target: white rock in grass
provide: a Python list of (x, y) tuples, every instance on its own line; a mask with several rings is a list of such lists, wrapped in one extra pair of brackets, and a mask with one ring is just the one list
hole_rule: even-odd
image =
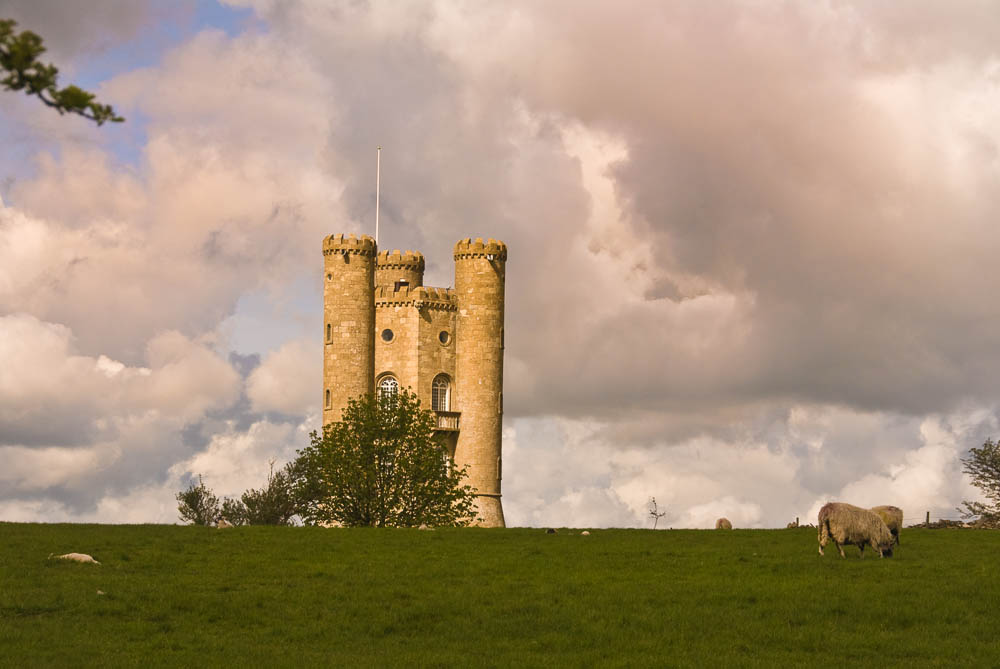
[(585, 530), (586, 531), (581, 532), (581, 535), (584, 536), (589, 536), (590, 534), (590, 532)]
[(101, 564), (91, 556), (86, 554), (76, 553), (68, 553), (63, 555), (53, 556), (59, 559), (65, 559), (84, 563)]
[(217, 524), (217, 528), (220, 529), (232, 528), (234, 526), (225, 519), (219, 519)]

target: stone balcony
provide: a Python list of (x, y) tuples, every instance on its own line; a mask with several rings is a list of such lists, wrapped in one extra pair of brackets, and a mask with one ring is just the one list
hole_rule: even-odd
[(436, 431), (455, 432), (459, 431), (459, 426), (460, 412), (444, 411), (435, 411), (436, 417)]

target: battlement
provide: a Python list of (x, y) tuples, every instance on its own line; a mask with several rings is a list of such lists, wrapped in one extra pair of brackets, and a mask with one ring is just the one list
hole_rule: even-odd
[(408, 250), (401, 253), (398, 249), (391, 252), (387, 251), (382, 251), (377, 254), (376, 259), (376, 267), (380, 269), (405, 269), (423, 272), (425, 268), (425, 259), (422, 253)]
[(376, 286), (374, 295), (375, 307), (394, 306), (414, 306), (418, 308), (424, 307), (455, 311), (457, 307), (457, 300), (453, 289), (422, 286), (403, 288), (396, 290), (391, 286)]
[(481, 237), (474, 240), (467, 238), (456, 243), (454, 249), (454, 260), (458, 260), (472, 258), (488, 258), (503, 262), (507, 261), (507, 248), (504, 242), (490, 238), (485, 243)]
[(326, 256), (336, 254), (349, 254), (360, 255), (368, 257), (374, 257), (376, 253), (376, 247), (374, 239), (367, 235), (363, 235), (359, 238), (354, 234), (346, 235), (338, 233), (324, 238), (323, 243), (323, 255)]

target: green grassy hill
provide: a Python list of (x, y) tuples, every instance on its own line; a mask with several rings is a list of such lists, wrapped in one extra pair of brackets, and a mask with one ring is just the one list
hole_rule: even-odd
[[(275, 666), (801, 666), (832, 662), (836, 666), (993, 666), (1000, 662), (998, 558), (1000, 532), (907, 529), (894, 559), (859, 558), (853, 546), (842, 560), (833, 546), (820, 558), (814, 530), (659, 531), (629, 530), (562, 530), (553, 536), (536, 529), (360, 530), (256, 527), (219, 530), (200, 527), (0, 524), (0, 665), (9, 666)], [(46, 559), (65, 552), (88, 552), (103, 563), (99, 567)]]

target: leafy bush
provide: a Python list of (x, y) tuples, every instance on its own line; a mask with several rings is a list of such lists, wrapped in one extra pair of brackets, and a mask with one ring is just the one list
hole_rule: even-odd
[(197, 525), (211, 525), (216, 523), (220, 515), (219, 499), (204, 484), (200, 474), (196, 486), (193, 482), (190, 487), (175, 496), (179, 503), (178, 509), (181, 519)]
[(311, 433), (311, 445), (300, 451), (290, 470), (294, 477), (301, 515), (308, 523), (330, 523), (348, 526), (374, 526), (467, 525), (475, 519), (475, 494), (471, 487), (462, 483), (467, 470), (458, 467), (434, 434), (436, 423), (433, 413), (421, 409), (417, 396), (405, 389), (393, 394), (367, 395), (349, 401), (341, 421), (324, 426), (323, 434)]
[(964, 466), (963, 472), (970, 475), (973, 484), (981, 490), (990, 503), (963, 500), (963, 508), (958, 509), (965, 518), (978, 517), (980, 526), (1000, 527), (1000, 443), (988, 438), (981, 448), (971, 448), (966, 458), (960, 459)]

